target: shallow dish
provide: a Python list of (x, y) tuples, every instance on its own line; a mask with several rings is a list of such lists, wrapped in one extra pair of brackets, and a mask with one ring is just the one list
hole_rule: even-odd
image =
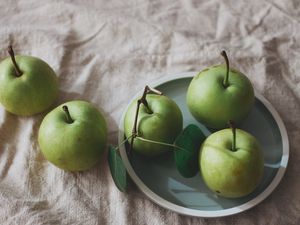
[[(177, 171), (174, 163), (173, 154), (169, 154), (159, 157), (154, 160), (147, 160), (133, 153), (129, 160), (124, 144), (120, 149), (121, 156), (129, 175), (141, 191), (154, 202), (163, 207), (181, 214), (199, 217), (219, 217), (237, 214), (253, 207), (269, 196), (279, 183), (283, 176), (288, 163), (289, 153), (289, 143), (286, 129), (279, 115), (273, 107), (263, 96), (256, 92), (255, 95), (256, 98), (254, 106), (248, 117), (239, 127), (254, 135), (261, 143), (265, 159), (263, 180), (255, 191), (246, 197), (235, 199), (228, 199), (217, 196), (206, 187), (199, 174), (192, 178), (183, 178)], [(150, 86), (158, 89), (177, 103), (183, 113), (184, 123), (184, 127), (192, 123), (198, 125), (207, 136), (212, 132), (193, 118), (186, 105), (186, 92), (191, 79), (198, 73), (194, 72), (188, 72), (175, 75), (161, 80), (151, 85)], [(129, 103), (123, 113), (119, 126), (119, 144), (124, 140), (123, 121), (127, 108), (132, 101), (142, 94), (142, 89)]]

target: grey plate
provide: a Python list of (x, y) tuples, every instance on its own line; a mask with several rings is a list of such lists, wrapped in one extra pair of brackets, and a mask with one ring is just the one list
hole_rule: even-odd
[[(268, 196), (275, 188), (279, 183), (283, 176), (288, 162), (289, 152), (288, 138), (285, 127), (279, 115), (269, 102), (265, 98), (259, 94), (255, 93), (256, 98), (254, 107), (245, 121), (239, 126), (253, 135), (258, 139), (262, 146), (264, 154), (265, 163), (263, 180), (257, 189), (252, 193), (245, 197), (237, 199), (229, 199), (218, 197), (205, 186), (199, 174), (191, 179), (183, 178), (177, 171), (174, 163), (173, 154), (163, 156), (154, 160), (147, 160), (133, 153), (129, 161), (124, 146), (120, 148), (121, 157), (130, 176), (142, 192), (152, 200), (163, 207), (181, 214), (202, 217), (218, 217), (232, 215), (246, 210), (256, 205)], [(193, 123), (198, 125), (207, 136), (212, 132), (194, 119), (187, 108), (185, 99), (188, 86), (192, 78), (196, 73), (192, 72), (175, 75), (170, 78), (165, 78), (150, 86), (155, 87), (174, 100), (178, 105), (182, 111), (184, 119), (184, 127), (189, 124)], [(123, 121), (127, 106), (120, 121), (119, 130), (119, 144), (124, 140)], [(141, 90), (130, 102), (142, 94)]]

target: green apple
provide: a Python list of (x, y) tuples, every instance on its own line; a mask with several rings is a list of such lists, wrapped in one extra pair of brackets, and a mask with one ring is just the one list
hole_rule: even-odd
[(52, 105), (58, 94), (58, 80), (56, 75), (52, 68), (47, 63), (36, 57), (20, 55), (14, 56), (14, 53), (10, 45), (9, 50), (10, 58), (4, 59), (0, 64), (0, 101), (7, 111), (17, 115), (28, 116), (44, 111)]
[[(138, 136), (147, 139), (158, 142), (162, 142), (172, 144), (181, 131), (183, 124), (183, 118), (180, 110), (176, 103), (168, 97), (161, 95), (151, 94), (146, 95), (146, 100), (148, 104), (147, 108), (143, 103), (141, 106), (138, 114), (137, 129)], [(172, 150), (172, 147), (166, 146), (159, 144), (155, 143), (151, 143), (138, 139), (134, 139), (133, 150), (145, 156), (152, 157), (156, 156), (168, 151)], [(127, 138), (131, 136), (134, 124), (138, 99), (135, 99), (130, 105), (126, 113), (124, 121), (124, 128), (125, 134)]]
[(107, 128), (105, 120), (102, 114), (94, 106), (87, 102), (83, 101), (71, 101), (61, 105), (54, 109), (46, 115), (42, 122), (39, 130), (38, 139), (39, 145), (44, 157), (56, 166), (64, 170), (73, 171), (79, 171), (86, 170), (90, 168), (100, 161), (105, 150), (107, 139)]
[(234, 136), (231, 129), (224, 129), (210, 135), (203, 143), (200, 150), (199, 161), (202, 177), (207, 186), (218, 195), (230, 198), (236, 198), (245, 196), (252, 192), (257, 187), (261, 180), (263, 175), (264, 164), (262, 151), (260, 145), (254, 136), (240, 129), (234, 130)]
[(188, 88), (186, 99), (188, 107), (192, 115), (200, 122), (209, 127), (218, 129), (225, 128), (229, 120), (232, 120), (238, 123), (244, 119), (252, 108), (254, 101), (254, 91), (251, 83), (245, 75), (238, 71), (233, 69), (229, 69), (229, 65), (225, 50), (222, 53), (226, 60), (226, 65), (217, 65), (205, 69), (193, 78)]

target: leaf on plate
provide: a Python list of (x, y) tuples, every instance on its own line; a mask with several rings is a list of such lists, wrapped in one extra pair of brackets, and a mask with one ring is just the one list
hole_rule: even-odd
[(175, 162), (177, 169), (182, 176), (186, 178), (189, 178), (194, 176), (198, 173), (199, 169), (199, 150), (202, 143), (205, 139), (206, 137), (205, 136), (200, 129), (195, 125), (191, 124), (186, 127), (176, 139), (174, 144), (180, 148), (175, 147), (175, 152), (174, 150), (175, 158)]
[(115, 184), (117, 187), (121, 192), (125, 192), (127, 187), (127, 174), (126, 169), (120, 156), (118, 150), (114, 147), (110, 145), (109, 144), (108, 155), (108, 161), (111, 174)]

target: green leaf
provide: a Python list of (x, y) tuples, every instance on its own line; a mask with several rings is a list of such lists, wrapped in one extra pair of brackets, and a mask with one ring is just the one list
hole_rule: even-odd
[(112, 147), (114, 146), (109, 145), (108, 154), (108, 161), (111, 174), (116, 186), (121, 192), (125, 192), (127, 187), (127, 174), (126, 169), (121, 158), (117, 149), (118, 148)]
[(174, 144), (178, 147), (176, 147), (174, 152), (175, 156), (175, 163), (177, 168), (179, 172), (183, 177), (188, 178), (195, 176), (198, 173), (199, 169), (199, 153), (200, 147), (202, 143), (205, 139), (206, 137), (205, 136), (200, 129), (195, 125), (191, 124), (186, 127), (176, 139)]

